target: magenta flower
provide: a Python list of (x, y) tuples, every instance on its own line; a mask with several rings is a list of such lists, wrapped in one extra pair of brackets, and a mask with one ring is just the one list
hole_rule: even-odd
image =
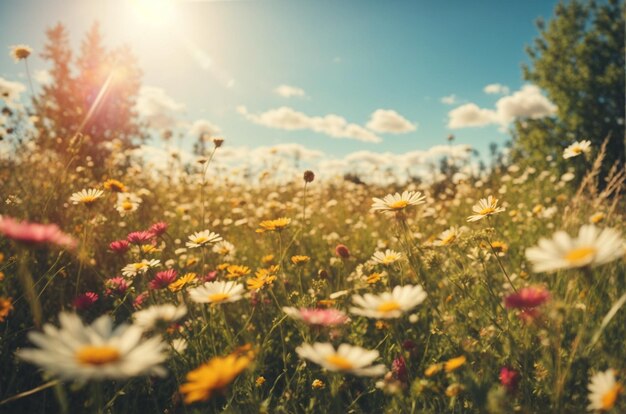
[(128, 241), (126, 240), (116, 240), (118, 241), (114, 241), (109, 244), (109, 249), (113, 252), (119, 254), (123, 254), (129, 249), (130, 245)]
[(125, 294), (129, 286), (127, 282), (123, 277), (118, 276), (105, 280), (105, 286), (106, 290), (105, 293), (108, 297), (114, 294), (121, 295)]
[(289, 316), (296, 320), (300, 320), (309, 325), (325, 326), (327, 327), (345, 324), (349, 319), (345, 312), (335, 309), (302, 308), (298, 309), (291, 307), (283, 307), (283, 311)]
[(207, 282), (211, 282), (216, 280), (217, 278), (218, 272), (216, 271), (213, 271), (209, 272), (200, 278), (201, 283)]
[(153, 224), (148, 231), (152, 233), (156, 236), (159, 236), (166, 232), (167, 228), (168, 228), (168, 224), (164, 222), (158, 222), (154, 224)]
[(135, 244), (146, 244), (150, 243), (155, 236), (155, 234), (149, 231), (138, 231), (136, 232), (132, 232), (128, 234), (127, 238), (128, 242)]
[(550, 297), (549, 291), (542, 287), (531, 287), (520, 288), (519, 292), (508, 295), (505, 299), (505, 304), (506, 308), (526, 309), (530, 309), (538, 307), (548, 301)]
[(399, 355), (395, 357), (392, 363), (392, 372), (394, 377), (398, 380), (402, 382), (407, 382), (408, 380), (407, 369), (406, 362), (403, 356)]
[(9, 238), (21, 243), (32, 245), (33, 244), (54, 244), (63, 248), (74, 249), (77, 243), (72, 237), (62, 232), (56, 224), (46, 224), (32, 223), (25, 221), (19, 222), (9, 217), (0, 217), (0, 233)]
[(136, 296), (133, 302), (133, 307), (136, 309), (140, 309), (148, 298), (149, 298), (149, 292), (145, 291)]
[(499, 374), (499, 379), (501, 384), (510, 392), (514, 392), (516, 389), (520, 379), (520, 375), (519, 372), (511, 368), (506, 367), (502, 367)]
[(78, 310), (87, 310), (96, 303), (99, 297), (95, 292), (87, 292), (76, 297), (73, 301), (73, 306)]
[(350, 258), (351, 254), (348, 248), (348, 247), (343, 244), (338, 244), (335, 249), (335, 254), (339, 257), (343, 259), (347, 259)]
[(164, 271), (157, 272), (155, 276), (149, 283), (149, 288), (155, 290), (167, 288), (176, 278), (178, 274), (175, 269), (168, 269)]

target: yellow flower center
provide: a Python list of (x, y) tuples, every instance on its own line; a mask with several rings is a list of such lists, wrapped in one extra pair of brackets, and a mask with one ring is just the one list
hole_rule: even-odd
[(148, 265), (145, 263), (134, 263), (133, 266), (135, 270), (140, 270), (146, 267)]
[(204, 236), (198, 236), (200, 237), (196, 237), (193, 241), (197, 244), (202, 244), (208, 241), (208, 238)]
[(332, 354), (334, 355), (327, 356), (326, 359), (327, 362), (337, 367), (338, 369), (343, 370), (350, 370), (354, 367), (352, 363), (347, 359), (337, 354)]
[(126, 201), (122, 203), (122, 206), (123, 210), (128, 211), (132, 210), (134, 206), (133, 203), (129, 202), (130, 201)]
[(456, 236), (453, 232), (442, 239), (441, 242), (442, 245), (447, 245), (451, 243), (456, 239)]
[(598, 250), (594, 247), (580, 247), (582, 248), (575, 249), (566, 254), (564, 258), (571, 264), (575, 264), (587, 261), (587, 260), (595, 255)]
[(389, 205), (389, 208), (393, 210), (399, 210), (404, 208), (408, 206), (408, 202), (405, 200), (399, 200), (394, 202)]
[(481, 215), (486, 215), (493, 214), (495, 212), (495, 208), (491, 207), (486, 207), (488, 208), (485, 208), (478, 213)]
[(578, 146), (574, 146), (572, 149), (572, 152), (576, 154), (578, 154), (582, 153), (582, 147)]
[(224, 301), (230, 297), (231, 296), (227, 293), (217, 293), (209, 295), (209, 299), (210, 301), (215, 303)]
[(399, 303), (393, 300), (390, 301), (384, 302), (380, 304), (376, 309), (380, 312), (387, 313), (402, 309)]
[(619, 383), (614, 385), (612, 389), (602, 396), (602, 403), (601, 410), (610, 410), (614, 405), (616, 401), (618, 394), (622, 391), (622, 387)]
[(101, 346), (92, 346), (88, 345), (81, 348), (76, 352), (76, 359), (81, 363), (85, 365), (102, 365), (119, 360), (120, 356), (119, 350), (114, 347), (105, 345)]
[(88, 196), (83, 196), (80, 201), (84, 204), (90, 204), (94, 203), (97, 199), (98, 198), (90, 195), (86, 195)]

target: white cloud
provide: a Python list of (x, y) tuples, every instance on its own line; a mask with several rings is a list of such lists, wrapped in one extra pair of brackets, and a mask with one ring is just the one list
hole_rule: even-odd
[(371, 130), (382, 133), (393, 133), (397, 134), (415, 131), (418, 125), (412, 123), (394, 110), (379, 109), (372, 113), (369, 121), (366, 126)]
[(508, 87), (504, 85), (496, 83), (492, 84), (490, 84), (486, 86), (483, 90), (486, 94), (497, 94), (508, 95), (510, 91)]
[(305, 91), (300, 88), (283, 84), (278, 86), (274, 91), (277, 94), (283, 97), (289, 98), (292, 97), (305, 97), (306, 95)]
[(17, 102), (20, 98), (20, 94), (26, 90), (25, 86), (21, 83), (17, 82), (13, 82), (0, 77), (0, 98), (9, 104)]
[(342, 138), (353, 139), (368, 142), (382, 142), (381, 138), (365, 128), (356, 124), (348, 123), (346, 119), (338, 115), (333, 114), (329, 114), (322, 117), (318, 116), (310, 116), (285, 106), (275, 109), (271, 109), (265, 112), (258, 114), (253, 114), (248, 112), (246, 106), (239, 106), (236, 110), (248, 120), (257, 124), (271, 128), (287, 130), (303, 130), (308, 129), (316, 132), (325, 134), (334, 138)]
[(202, 135), (206, 134), (211, 137), (217, 136), (221, 133), (221, 129), (219, 127), (207, 120), (196, 120), (192, 125), (189, 131), (189, 135), (194, 138), (198, 137)]
[(136, 108), (140, 115), (154, 128), (170, 128), (176, 125), (176, 114), (182, 112), (186, 108), (184, 104), (177, 102), (172, 98), (161, 88), (150, 86), (143, 86), (140, 90), (137, 101)]
[(457, 103), (457, 98), (455, 94), (450, 94), (452, 95), (445, 96), (440, 99), (441, 102), (448, 105), (452, 105), (456, 103)]
[(475, 103), (470, 103), (462, 105), (452, 110), (448, 114), (449, 119), (448, 127), (454, 129), (469, 127), (479, 127), (492, 124), (500, 125), (503, 129), (517, 117), (536, 119), (553, 115), (557, 112), (557, 107), (551, 101), (541, 94), (541, 90), (536, 85), (524, 85), (521, 89), (510, 95), (501, 98), (496, 102), (495, 109), (480, 108)]

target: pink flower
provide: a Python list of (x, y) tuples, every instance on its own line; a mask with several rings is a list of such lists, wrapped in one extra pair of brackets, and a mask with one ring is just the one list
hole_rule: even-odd
[(153, 224), (148, 231), (152, 233), (156, 236), (159, 236), (166, 232), (167, 228), (168, 228), (168, 224), (164, 222), (158, 222), (154, 224)]
[(177, 274), (176, 270), (172, 269), (168, 269), (164, 271), (157, 272), (155, 276), (149, 283), (149, 288), (155, 290), (167, 288), (176, 278), (178, 274)]
[(549, 300), (550, 296), (549, 292), (544, 287), (531, 287), (520, 288), (519, 292), (508, 295), (505, 299), (505, 304), (506, 308), (527, 309), (536, 308)]
[(338, 244), (335, 249), (335, 252), (337, 256), (343, 259), (347, 259), (350, 258), (351, 254), (348, 248), (348, 247), (343, 244)]
[(70, 236), (62, 232), (58, 226), (54, 224), (44, 224), (32, 223), (25, 221), (19, 222), (9, 217), (0, 217), (0, 233), (13, 240), (26, 244), (39, 244), (48, 243), (57, 245), (64, 248), (73, 249), (76, 247), (76, 241)]
[(80, 295), (75, 298), (73, 302), (73, 306), (78, 310), (86, 310), (96, 303), (99, 297), (96, 293), (92, 292), (87, 292)]
[(143, 305), (145, 301), (149, 298), (149, 292), (145, 291), (136, 296), (136, 297), (133, 302), (133, 307), (136, 309), (140, 309)]
[(283, 311), (289, 316), (295, 319), (300, 320), (309, 325), (326, 326), (332, 326), (341, 325), (345, 323), (349, 320), (348, 316), (343, 312), (339, 310), (330, 308), (329, 309), (303, 308), (298, 309), (289, 307), (283, 307)]
[(109, 249), (115, 253), (119, 254), (123, 254), (129, 249), (130, 245), (128, 241), (126, 240), (116, 240), (118, 241), (114, 241), (109, 244)]
[(132, 232), (128, 234), (127, 238), (128, 242), (135, 244), (145, 244), (150, 243), (155, 236), (155, 234), (149, 231), (138, 231), (136, 232)]
[(518, 371), (507, 367), (502, 367), (499, 374), (499, 379), (501, 384), (510, 392), (514, 392), (516, 389), (520, 379), (520, 375)]
[(207, 282), (211, 282), (216, 280), (218, 272), (217, 271), (213, 271), (209, 272), (200, 278), (201, 283)]
[(407, 373), (407, 368), (405, 359), (399, 354), (392, 362), (392, 372), (394, 377), (398, 380), (402, 382), (407, 382), (408, 378)]
[(105, 286), (106, 290), (105, 293), (108, 297), (114, 294), (123, 295), (129, 287), (127, 281), (122, 277), (118, 276), (109, 279), (105, 281)]

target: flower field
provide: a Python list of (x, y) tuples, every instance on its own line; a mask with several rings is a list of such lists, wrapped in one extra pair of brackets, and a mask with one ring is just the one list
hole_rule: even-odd
[(615, 170), (601, 188), (596, 176), (603, 159), (603, 148), (565, 149), (569, 162), (585, 165), (576, 181), (530, 167), (500, 166), (490, 173), (446, 181), (447, 185), (408, 184), (403, 187), (357, 184), (341, 179), (320, 180), (310, 170), (279, 184), (270, 178), (246, 185), (215, 177), (210, 165), (227, 143), (217, 139), (209, 157), (199, 159), (191, 169), (176, 167), (157, 177), (130, 153), (106, 159), (106, 180), (97, 179), (89, 160), (55, 154), (26, 144), (18, 149), (15, 158), (2, 160), (1, 278), (1, 409), (7, 412), (269, 412), (437, 413), (442, 412), (576, 412), (626, 409), (622, 385), (626, 331), (625, 295), (623, 173)]

